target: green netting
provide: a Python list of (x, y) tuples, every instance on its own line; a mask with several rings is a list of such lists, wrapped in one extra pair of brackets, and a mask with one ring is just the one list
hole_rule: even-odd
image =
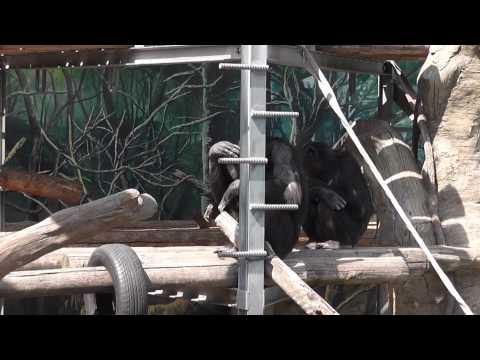
[[(239, 133), (240, 72), (221, 72), (216, 65), (187, 64), (136, 68), (86, 69), (61, 69), (12, 71), (8, 72), (7, 151), (23, 136), (27, 139), (26, 144), (13, 159), (11, 165), (82, 181), (91, 197), (99, 197), (130, 187), (153, 194), (160, 204), (160, 218), (191, 218), (199, 210), (201, 189), (198, 185), (203, 179), (202, 145), (222, 139), (237, 141)], [(269, 134), (284, 137), (296, 142), (311, 138), (332, 144), (344, 133), (339, 122), (318, 93), (309, 74), (303, 70), (277, 66), (272, 68), (272, 91), (269, 109), (298, 111), (302, 114), (297, 122), (277, 120), (268, 123)], [(327, 76), (333, 85), (340, 102), (350, 120), (368, 120), (377, 110), (377, 80), (376, 76), (360, 75), (355, 78), (355, 90), (352, 95), (352, 80), (348, 73), (328, 72)], [(411, 142), (411, 123), (398, 109), (394, 109), (405, 141)], [(421, 62), (399, 62), (414, 85)], [(37, 124), (43, 133), (31, 131), (31, 124)], [(20, 86), (19, 75), (25, 79), (25, 86)]]

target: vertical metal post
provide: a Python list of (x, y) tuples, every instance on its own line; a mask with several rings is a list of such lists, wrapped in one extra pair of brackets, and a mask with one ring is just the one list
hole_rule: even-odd
[(391, 73), (386, 75), (380, 75), (378, 79), (378, 112), (379, 118), (391, 123), (392, 119), (392, 112), (393, 90), (393, 79)]
[[(241, 157), (265, 157), (266, 142), (265, 135), (266, 126), (265, 119), (252, 119), (252, 110), (265, 111), (266, 105), (266, 75), (265, 71), (248, 70), (241, 73), (241, 100), (240, 123), (240, 137)], [(240, 164), (240, 199), (239, 203), (240, 209), (239, 219), (240, 233), (240, 242), (239, 246), (241, 251), (247, 251), (264, 250), (264, 211), (252, 211), (248, 205), (255, 203), (265, 203), (265, 169), (263, 165)], [(257, 260), (240, 260), (238, 281), (237, 306), (239, 314), (254, 315), (262, 315), (264, 310), (264, 259)], [(268, 45), (242, 45), (241, 64), (267, 65)]]
[[(0, 172), (5, 160), (5, 147), (6, 125), (6, 106), (7, 102), (6, 97), (6, 87), (7, 77), (6, 70), (0, 70)], [(4, 191), (0, 187), (0, 232), (4, 232), (5, 226), (5, 209), (4, 202), (5, 195)], [(4, 315), (4, 299), (0, 299), (0, 315)]]

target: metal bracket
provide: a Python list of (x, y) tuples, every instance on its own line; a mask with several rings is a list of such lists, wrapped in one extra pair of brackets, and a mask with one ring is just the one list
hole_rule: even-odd
[(265, 250), (259, 250), (237, 251), (233, 251), (229, 250), (229, 251), (220, 250), (216, 252), (219, 257), (229, 257), (238, 259), (243, 260), (251, 261), (255, 260), (255, 261), (263, 258), (267, 258), (268, 254)]
[(218, 161), (219, 164), (249, 164), (258, 165), (265, 164), (269, 163), (267, 158), (257, 157), (248, 157), (246, 158), (219, 158)]
[(240, 70), (259, 71), (268, 71), (269, 69), (269, 65), (255, 64), (230, 63), (220, 63), (219, 65), (219, 69), (222, 70)]
[(297, 211), (300, 207), (296, 204), (251, 204), (250, 207), (251, 210), (276, 211)]

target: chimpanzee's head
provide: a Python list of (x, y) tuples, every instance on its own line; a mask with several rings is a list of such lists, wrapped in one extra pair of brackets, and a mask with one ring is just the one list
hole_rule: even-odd
[(304, 147), (304, 167), (306, 172), (308, 176), (315, 177), (321, 177), (324, 173), (330, 169), (333, 164), (335, 160), (335, 152), (331, 149), (329, 145), (319, 142), (312, 142)]

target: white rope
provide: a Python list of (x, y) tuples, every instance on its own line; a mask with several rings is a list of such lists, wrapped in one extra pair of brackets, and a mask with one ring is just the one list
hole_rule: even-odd
[(340, 120), (343, 126), (352, 140), (356, 147), (394, 207), (420, 247), (423, 251), (442, 282), (451, 295), (455, 298), (466, 315), (473, 315), (472, 311), (457, 291), (448, 277), (441, 268), (417, 231), (391, 191), (373, 162), (364, 148), (344, 115), (333, 91), (323, 73), (308, 49), (302, 45), (302, 48), (310, 64), (313, 76), (317, 79), (317, 83), (325, 98)]

